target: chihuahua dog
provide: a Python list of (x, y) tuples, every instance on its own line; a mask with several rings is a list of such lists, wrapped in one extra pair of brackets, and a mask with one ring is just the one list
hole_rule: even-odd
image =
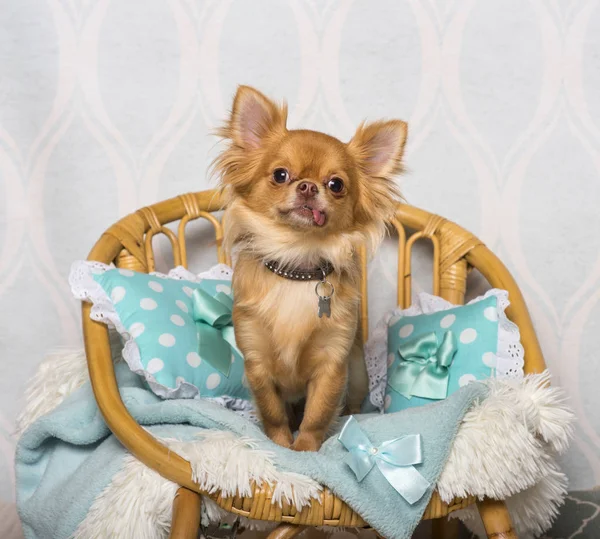
[[(321, 445), (330, 426), (345, 404), (350, 413), (357, 413), (368, 390), (368, 383), (358, 331), (360, 292), (359, 247), (366, 246), (372, 254), (384, 236), (387, 220), (393, 216), (400, 195), (392, 177), (402, 171), (402, 156), (407, 134), (407, 124), (399, 119), (360, 125), (351, 141), (346, 143), (320, 132), (286, 129), (287, 107), (278, 105), (253, 88), (241, 85), (235, 97), (231, 117), (218, 133), (230, 143), (215, 162), (225, 200), (225, 245), (237, 255), (233, 282), (233, 320), (237, 345), (244, 355), (246, 377), (266, 433), (275, 443), (301, 451), (317, 451)], [(304, 400), (305, 406), (297, 437), (293, 438), (288, 404)]]

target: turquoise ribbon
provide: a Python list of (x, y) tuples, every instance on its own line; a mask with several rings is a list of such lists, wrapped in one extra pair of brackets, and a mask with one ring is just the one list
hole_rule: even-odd
[(398, 349), (401, 361), (388, 378), (388, 385), (393, 389), (408, 399), (414, 396), (439, 400), (447, 397), (449, 377), (449, 369), (458, 350), (458, 346), (454, 332), (447, 330), (440, 345), (436, 335), (433, 331), (402, 343)]
[(423, 462), (421, 438), (420, 434), (407, 435), (384, 442), (375, 447), (360, 427), (352, 415), (347, 421), (339, 435), (338, 439), (350, 453), (346, 462), (354, 473), (358, 481), (362, 481), (375, 465), (378, 468), (390, 485), (411, 505), (420, 500), (430, 486), (429, 482), (412, 466)]
[(192, 297), (192, 316), (196, 324), (199, 347), (198, 353), (202, 361), (206, 361), (217, 370), (228, 377), (230, 371), (232, 350), (241, 355), (236, 345), (232, 320), (232, 314), (233, 300), (229, 295), (219, 291), (213, 296), (199, 288), (194, 290)]

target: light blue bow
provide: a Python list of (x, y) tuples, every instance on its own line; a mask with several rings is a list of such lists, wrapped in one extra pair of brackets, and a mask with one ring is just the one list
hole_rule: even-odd
[(398, 350), (401, 361), (388, 377), (388, 385), (409, 400), (413, 396), (439, 400), (447, 397), (449, 378), (449, 370), (458, 349), (457, 339), (452, 330), (445, 331), (441, 344), (434, 332), (420, 335), (401, 344)]
[(228, 377), (230, 371), (232, 350), (240, 353), (236, 345), (234, 331), (232, 323), (232, 311), (233, 301), (231, 297), (223, 292), (218, 292), (213, 296), (198, 287), (192, 294), (192, 316), (196, 324), (199, 346), (198, 352), (201, 360), (208, 363), (223, 374)]
[(339, 435), (338, 439), (350, 453), (346, 461), (360, 483), (376, 464), (385, 478), (396, 491), (411, 505), (420, 500), (431, 484), (412, 466), (423, 462), (420, 434), (408, 435), (384, 442), (378, 446), (373, 446), (369, 439), (360, 427), (352, 415), (347, 421)]

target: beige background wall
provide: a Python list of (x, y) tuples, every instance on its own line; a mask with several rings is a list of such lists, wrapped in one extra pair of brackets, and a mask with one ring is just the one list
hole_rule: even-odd
[[(600, 317), (600, 211), (600, 5), (598, 1), (482, 0), (229, 1), (147, 0), (7, 0), (0, 6), (0, 355), (0, 500), (13, 501), (13, 420), (21, 406), (24, 383), (49, 348), (80, 344), (78, 304), (72, 300), (65, 280), (72, 260), (84, 257), (104, 227), (140, 205), (211, 185), (205, 174), (216, 142), (207, 134), (226, 113), (237, 83), (249, 83), (290, 104), (290, 125), (321, 129), (347, 140), (362, 118), (401, 117), (410, 122), (410, 139), (406, 159), (409, 172), (401, 182), (408, 201), (456, 220), (477, 234), (505, 259), (526, 294), (551, 370), (569, 392), (578, 415), (577, 440), (564, 463), (576, 489), (600, 485)], [(372, 266), (372, 313), (392, 307), (388, 286), (395, 281), (392, 252), (385, 251)]]

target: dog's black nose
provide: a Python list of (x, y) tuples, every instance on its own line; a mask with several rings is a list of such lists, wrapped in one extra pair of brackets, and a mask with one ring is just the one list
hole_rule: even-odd
[(303, 181), (298, 184), (297, 189), (298, 192), (307, 198), (310, 198), (316, 196), (318, 192), (318, 188), (316, 184), (307, 181)]

